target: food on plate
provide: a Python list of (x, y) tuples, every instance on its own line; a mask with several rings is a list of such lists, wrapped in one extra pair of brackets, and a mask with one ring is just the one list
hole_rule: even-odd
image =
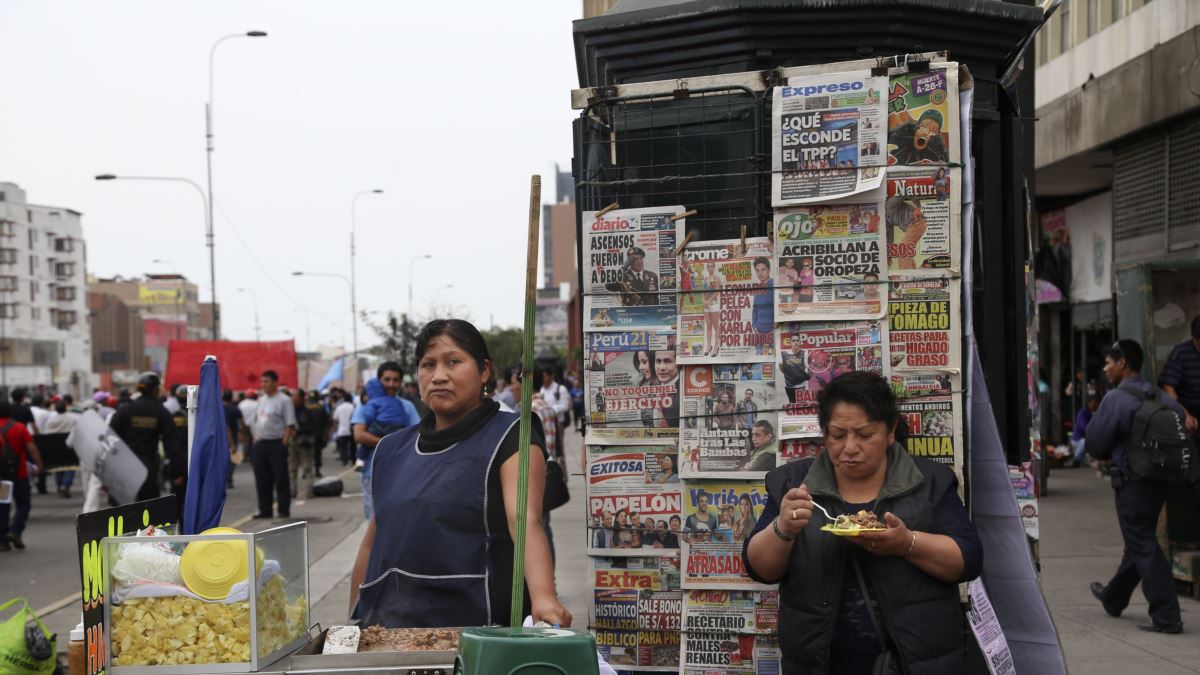
[(837, 516), (833, 524), (833, 529), (838, 530), (883, 530), (887, 528), (878, 519), (874, 513), (864, 510), (860, 510), (856, 514), (842, 515)]
[(359, 652), (393, 651), (457, 651), (461, 631), (457, 629), (445, 628), (384, 628), (380, 626), (372, 626), (362, 630), (359, 645)]

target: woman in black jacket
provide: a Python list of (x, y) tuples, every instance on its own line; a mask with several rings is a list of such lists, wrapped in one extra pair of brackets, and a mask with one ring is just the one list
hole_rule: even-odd
[[(980, 540), (958, 495), (957, 481), (949, 466), (911, 456), (894, 440), (898, 419), (894, 394), (882, 377), (861, 371), (838, 377), (822, 391), (818, 411), (826, 452), (774, 469), (765, 477), (769, 501), (742, 553), (750, 576), (764, 583), (780, 583), (780, 640), (783, 675), (803, 673), (871, 673), (874, 661), (886, 651), (900, 671), (912, 675), (962, 672), (962, 616), (956, 584), (977, 577), (983, 564)], [(819, 529), (830, 520), (812, 505), (814, 500), (834, 515), (873, 512), (885, 529), (841, 538)]]

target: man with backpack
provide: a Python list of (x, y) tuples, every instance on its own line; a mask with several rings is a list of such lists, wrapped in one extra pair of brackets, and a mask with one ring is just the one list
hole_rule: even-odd
[(40, 474), (42, 467), (42, 460), (30, 433), (25, 425), (13, 419), (12, 403), (0, 399), (0, 480), (13, 482), (11, 500), (16, 509), (10, 525), (10, 503), (0, 503), (0, 552), (10, 551), (14, 548), (25, 549), (22, 536), (31, 508), (31, 489), (27, 462), (32, 462)]
[(1136, 341), (1121, 338), (1106, 351), (1104, 372), (1114, 387), (1103, 399), (1087, 428), (1085, 445), (1089, 454), (1098, 459), (1111, 461), (1110, 472), (1118, 519), (1124, 543), (1123, 559), (1107, 586), (1094, 581), (1089, 588), (1108, 614), (1118, 617), (1127, 606), (1139, 581), (1149, 605), (1150, 623), (1138, 625), (1144, 631), (1170, 634), (1182, 633), (1180, 607), (1170, 566), (1156, 539), (1156, 528), (1171, 480), (1194, 478), (1196, 472), (1195, 451), (1184, 428), (1185, 412), (1178, 402), (1157, 390), (1142, 378), (1143, 350)]

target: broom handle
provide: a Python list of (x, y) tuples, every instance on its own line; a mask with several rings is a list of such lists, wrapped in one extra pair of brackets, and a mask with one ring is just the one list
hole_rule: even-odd
[(530, 191), (528, 239), (525, 292), (525, 305), (523, 338), (519, 435), (519, 469), (512, 586), (510, 623), (514, 629), (522, 626), (525, 584), (524, 576), (527, 529), (531, 426), (533, 346), (536, 294), (541, 182), (539, 174), (531, 177)]

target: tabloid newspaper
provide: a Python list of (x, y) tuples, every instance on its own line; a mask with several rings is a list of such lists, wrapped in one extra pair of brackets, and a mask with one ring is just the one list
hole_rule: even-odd
[(887, 200), (885, 204), (888, 268), (891, 273), (949, 276), (960, 271), (959, 241), (961, 209), (959, 202), (961, 171), (941, 166), (917, 168), (892, 168), (887, 171)]
[(587, 492), (589, 525), (588, 553), (594, 555), (625, 556), (677, 555), (682, 521), (682, 499), (676, 446), (605, 446), (587, 445), (586, 450)]
[(687, 675), (763, 675), (780, 673), (781, 652), (777, 635), (746, 635), (711, 633), (689, 633), (684, 636), (682, 649), (683, 673)]
[(888, 130), (887, 149), (889, 166), (942, 165), (959, 162), (958, 63), (934, 63), (928, 71), (904, 73), (892, 76), (889, 83), (887, 124)]
[(871, 76), (869, 70), (840, 73), (808, 75), (789, 78), (788, 86), (774, 88), (772, 110), (772, 205), (781, 206), (838, 199), (878, 187), (883, 173), (881, 169), (886, 163), (886, 106), (887, 76)]
[(847, 372), (863, 370), (883, 375), (886, 358), (882, 324), (877, 321), (852, 321), (854, 322), (802, 323), (779, 324), (777, 331), (780, 371), (776, 379), (783, 410), (779, 416), (780, 438), (810, 438), (821, 435), (817, 420), (816, 404), (819, 391), (838, 376)]
[(684, 632), (731, 633), (741, 634), (774, 633), (778, 631), (779, 591), (741, 591), (704, 589), (684, 591), (683, 626)]
[(593, 332), (585, 334), (585, 392), (588, 417), (586, 442), (590, 444), (626, 444), (637, 445), (655, 441), (674, 441), (678, 434), (680, 402), (678, 394), (679, 367), (676, 362), (675, 337), (674, 331), (626, 331), (622, 332)]
[(888, 317), (888, 348), (891, 371), (930, 371), (947, 375), (960, 373), (961, 330), (959, 304), (962, 283), (958, 280), (939, 278), (916, 279), (893, 276), (889, 290)]
[(589, 618), (597, 640), (597, 649), (609, 664), (621, 670), (678, 672), (681, 644), (682, 595), (679, 585), (679, 558), (660, 557), (656, 558), (592, 558), (593, 580), (593, 599)]
[(682, 586), (687, 589), (769, 590), (775, 586), (756, 582), (746, 575), (741, 555), (743, 542), (752, 531), (768, 498), (763, 481), (685, 481), (683, 496), (684, 521)]
[(880, 280), (885, 278), (886, 237), (884, 230), (882, 201), (858, 204), (815, 205), (775, 210), (776, 245), (775, 318), (776, 322), (880, 318), (885, 310), (886, 294)]
[(818, 431), (813, 437), (785, 439), (780, 442), (779, 463), (784, 464), (810, 457), (815, 457), (824, 450), (824, 442)]
[(683, 419), (680, 431), (680, 451), (681, 475), (685, 477), (734, 478), (760, 478), (777, 464), (777, 413), (775, 377), (776, 365), (772, 363), (745, 363), (747, 364), (685, 366), (683, 380)]
[(674, 328), (676, 324), (676, 276), (675, 255), (677, 223), (670, 222), (671, 217), (684, 211), (683, 206), (667, 206), (659, 208), (617, 209), (596, 219), (596, 211), (583, 212), (584, 302), (585, 331), (621, 331), (650, 328)]
[[(689, 244), (679, 256), (679, 359), (681, 363), (737, 363), (774, 360), (771, 249), (766, 237), (746, 239), (746, 249), (743, 254), (740, 240), (703, 241)], [(676, 234), (682, 236), (682, 227)]]

